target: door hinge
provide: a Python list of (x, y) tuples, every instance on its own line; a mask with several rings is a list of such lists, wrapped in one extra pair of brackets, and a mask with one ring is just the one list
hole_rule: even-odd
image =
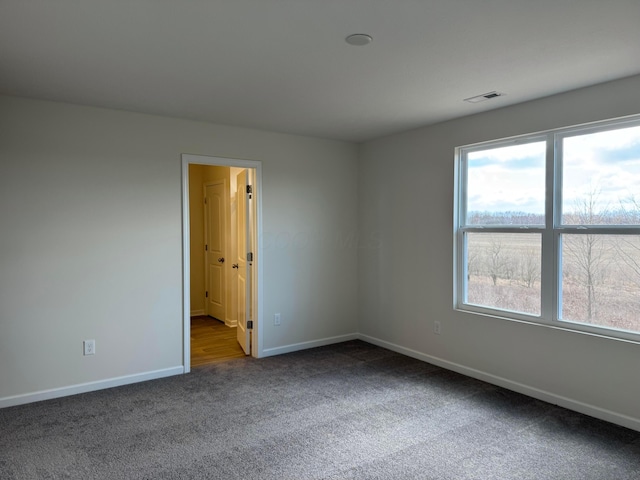
[(249, 195), (249, 199), (252, 199), (252, 195), (253, 191), (252, 185), (247, 185), (246, 188), (247, 194)]
[(253, 322), (252, 320), (248, 320), (246, 324), (246, 328), (249, 329), (253, 329)]
[(254, 253), (250, 252), (248, 253), (247, 254), (247, 261), (252, 262), (253, 260), (253, 254)]
[(205, 251), (208, 251), (208, 245), (205, 245)]
[(207, 197), (204, 197), (204, 204), (207, 204)]
[(205, 297), (208, 298), (208, 291), (205, 292)]

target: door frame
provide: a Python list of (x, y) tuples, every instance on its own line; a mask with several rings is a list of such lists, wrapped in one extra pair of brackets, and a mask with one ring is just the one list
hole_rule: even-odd
[(184, 373), (190, 372), (190, 255), (189, 188), (189, 165), (194, 164), (216, 166), (247, 168), (255, 169), (255, 183), (254, 196), (256, 203), (256, 226), (257, 252), (255, 252), (254, 273), (257, 277), (257, 286), (256, 290), (257, 302), (256, 314), (254, 319), (253, 334), (254, 340), (251, 346), (251, 356), (258, 358), (263, 357), (263, 337), (261, 328), (263, 315), (263, 264), (262, 223), (262, 162), (258, 161), (189, 154), (181, 154), (182, 170), (182, 224), (183, 300), (183, 363)]

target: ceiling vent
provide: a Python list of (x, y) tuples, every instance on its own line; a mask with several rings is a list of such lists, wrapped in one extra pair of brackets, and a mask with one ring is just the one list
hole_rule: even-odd
[(505, 94), (500, 92), (494, 91), (468, 98), (464, 99), (464, 101), (471, 103), (479, 103), (484, 101), (502, 96), (506, 95)]

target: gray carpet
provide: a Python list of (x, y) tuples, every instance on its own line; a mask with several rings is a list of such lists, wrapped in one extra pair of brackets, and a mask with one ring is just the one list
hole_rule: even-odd
[(196, 369), (191, 374), (0, 410), (0, 479), (438, 479), (508, 480), (513, 479), (640, 480), (640, 433), (578, 414), (358, 341), (257, 360), (249, 358)]

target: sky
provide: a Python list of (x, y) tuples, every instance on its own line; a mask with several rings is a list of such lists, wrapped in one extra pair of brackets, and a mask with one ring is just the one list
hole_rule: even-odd
[[(631, 207), (630, 199), (634, 196), (640, 206), (640, 126), (609, 131), (565, 137), (563, 141), (563, 213), (573, 210), (578, 202), (587, 198), (593, 192), (597, 201), (597, 209), (619, 210), (622, 206), (627, 209)], [(543, 214), (545, 189), (545, 141), (541, 141), (468, 153), (469, 174), (468, 179), (468, 211), (487, 211), (491, 212), (514, 211)]]

